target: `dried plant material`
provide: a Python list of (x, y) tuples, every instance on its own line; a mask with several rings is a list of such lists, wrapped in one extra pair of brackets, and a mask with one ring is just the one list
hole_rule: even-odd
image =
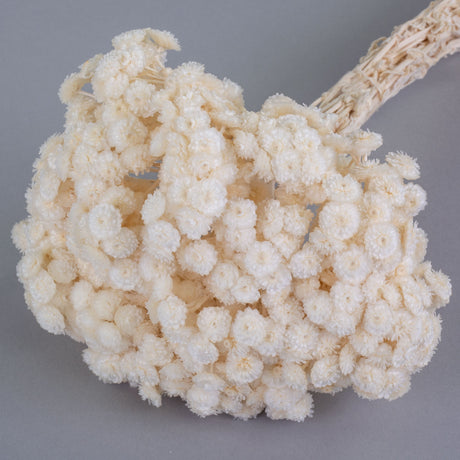
[(460, 0), (438, 0), (433, 2), (415, 18), (395, 28), (390, 37), (377, 39), (371, 45), (366, 56), (360, 59), (359, 65), (345, 75), (329, 90), (312, 104), (325, 112), (338, 114), (336, 129), (342, 132), (350, 132), (363, 126), (370, 117), (385, 101), (394, 96), (404, 87), (416, 80), (424, 77), (429, 68), (435, 64), (442, 58), (460, 50)]
[[(361, 397), (395, 399), (410, 389), (410, 376), (428, 363), (440, 339), (441, 323), (436, 310), (449, 302), (451, 291), (449, 278), (425, 260), (427, 237), (413, 219), (426, 204), (425, 191), (411, 181), (419, 177), (417, 160), (400, 153), (390, 153), (383, 164), (367, 156), (382, 143), (379, 135), (358, 130), (345, 134), (336, 131), (337, 115), (301, 105), (280, 94), (269, 98), (258, 113), (245, 110), (240, 86), (207, 73), (201, 65), (189, 62), (174, 69), (165, 67), (165, 50), (180, 47), (172, 34), (146, 29), (128, 32), (113, 38), (113, 51), (90, 59), (64, 81), (59, 94), (67, 106), (65, 131), (48, 139), (34, 165), (35, 175), (26, 196), (29, 217), (15, 225), (11, 237), (23, 256), (16, 271), (25, 288), (25, 301), (42, 327), (53, 334), (66, 334), (88, 346), (82, 355), (89, 368), (106, 383), (130, 382), (148, 402), (159, 407), (162, 395), (179, 396), (200, 417), (223, 412), (245, 420), (265, 410), (270, 418), (300, 421), (314, 412), (311, 392), (334, 393), (351, 385)], [(136, 174), (157, 172), (157, 179), (136, 178)], [(93, 93), (81, 90), (89, 82)]]

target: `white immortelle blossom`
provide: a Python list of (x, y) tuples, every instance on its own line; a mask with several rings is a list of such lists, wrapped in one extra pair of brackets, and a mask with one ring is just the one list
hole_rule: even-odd
[(391, 152), (386, 155), (386, 162), (393, 167), (402, 178), (409, 180), (417, 180), (420, 176), (420, 169), (417, 160), (402, 152)]
[(388, 258), (394, 254), (398, 249), (400, 245), (400, 235), (397, 228), (393, 225), (389, 223), (374, 223), (369, 226), (365, 233), (364, 240), (366, 249), (372, 257), (379, 260)]
[(147, 199), (144, 202), (141, 212), (143, 221), (147, 225), (152, 223), (159, 219), (163, 214), (165, 210), (166, 205), (166, 201), (164, 196), (160, 190), (156, 190), (153, 194), (148, 195)]
[(197, 321), (197, 325), (203, 335), (208, 338), (212, 342), (218, 342), (226, 338), (229, 332), (232, 319), (229, 312), (223, 307), (207, 307), (202, 309), (198, 315)]
[(328, 202), (322, 209), (319, 214), (319, 222), (321, 229), (329, 235), (340, 240), (344, 240), (352, 237), (358, 230), (360, 222), (360, 214), (358, 208), (354, 205), (350, 203), (332, 202)]
[(172, 295), (160, 302), (157, 309), (157, 313), (160, 324), (165, 328), (170, 329), (175, 329), (179, 328), (185, 324), (187, 313), (187, 309), (185, 303), (176, 296)]
[(264, 340), (266, 332), (266, 321), (258, 311), (249, 307), (243, 311), (239, 311), (236, 316), (232, 326), (232, 332), (235, 339), (238, 344), (250, 346), (256, 346)]
[(112, 237), (107, 238), (102, 241), (102, 247), (105, 253), (115, 258), (125, 258), (130, 256), (136, 249), (138, 245), (138, 241), (136, 235), (133, 231), (128, 228), (122, 228), (118, 234)]
[(251, 248), (250, 248), (245, 256), (245, 265), (249, 274), (250, 274), (257, 278), (263, 277), (272, 273), (276, 270), (281, 260), (279, 254), (273, 246), (272, 244), (266, 241), (262, 242), (256, 241)]
[(254, 202), (248, 199), (230, 200), (222, 220), (226, 226), (231, 229), (240, 229), (249, 228), (254, 226), (257, 218), (256, 213), (257, 208)]
[(263, 362), (253, 354), (240, 353), (236, 351), (228, 353), (225, 369), (227, 377), (233, 382), (240, 384), (250, 383), (257, 379), (261, 376), (263, 369)]
[(289, 265), (292, 275), (296, 278), (304, 279), (316, 275), (320, 270), (320, 266), (321, 260), (318, 254), (311, 246), (306, 244), (302, 249), (294, 254), (291, 259)]
[(113, 50), (88, 60), (63, 82), (59, 97), (67, 105), (65, 129), (44, 143), (34, 164), (34, 176), (26, 193), (27, 218), (13, 227), (12, 240), (22, 255), (15, 271), (25, 290), (25, 301), (43, 329), (55, 334), (65, 334), (87, 345), (83, 361), (105, 382), (131, 384), (152, 406), (159, 406), (163, 395), (180, 396), (199, 417), (222, 413), (246, 420), (265, 410), (268, 418), (301, 421), (312, 414), (312, 397), (307, 391), (334, 393), (350, 385), (361, 397), (395, 399), (409, 390), (411, 374), (428, 364), (440, 339), (441, 323), (436, 310), (448, 303), (453, 290), (449, 278), (426, 261), (427, 236), (412, 219), (426, 206), (426, 192), (411, 181), (420, 177), (417, 161), (402, 153), (389, 153), (384, 161), (369, 159), (372, 150), (381, 145), (380, 135), (356, 129), (348, 134), (338, 131), (337, 116), (300, 104), (281, 94), (268, 98), (259, 112), (246, 111), (240, 86), (205, 72), (204, 65), (190, 62), (171, 69), (165, 66), (167, 49), (180, 49), (177, 40), (168, 32), (142, 28), (114, 37)]
[(197, 241), (192, 242), (179, 251), (178, 256), (178, 260), (182, 268), (201, 275), (208, 275), (217, 261), (217, 253), (212, 244), (204, 240)]
[(113, 205), (107, 204), (99, 204), (91, 210), (88, 216), (88, 224), (91, 232), (97, 239), (103, 239), (117, 235), (121, 228), (121, 217), (120, 213)]
[(329, 199), (333, 201), (344, 202), (356, 202), (361, 196), (362, 192), (362, 188), (360, 183), (350, 175), (344, 176), (340, 174), (335, 174), (327, 179), (325, 182), (325, 191)]
[(201, 180), (190, 189), (187, 197), (191, 205), (197, 210), (207, 216), (215, 217), (221, 215), (226, 203), (226, 190), (224, 186), (214, 178)]
[(366, 253), (359, 246), (349, 246), (349, 249), (337, 255), (333, 266), (335, 274), (343, 281), (355, 284), (363, 282), (371, 270), (371, 263)]
[(146, 233), (144, 238), (144, 242), (146, 250), (155, 257), (161, 260), (166, 260), (170, 259), (173, 253), (179, 248), (180, 242), (180, 234), (173, 225), (168, 222), (160, 220), (146, 226)]
[(128, 291), (135, 289), (139, 281), (139, 276), (137, 264), (133, 260), (129, 259), (119, 259), (115, 260), (110, 270), (109, 276), (114, 288), (123, 290)]

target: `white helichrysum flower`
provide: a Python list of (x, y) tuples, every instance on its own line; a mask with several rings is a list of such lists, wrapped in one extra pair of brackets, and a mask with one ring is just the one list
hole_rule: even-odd
[(310, 417), (313, 415), (313, 400), (310, 394), (284, 387), (285, 388), (268, 388), (264, 394), (264, 402), (266, 405), (266, 412), (268, 417), (274, 420), (285, 419), (298, 422), (302, 422), (307, 416)]
[(142, 400), (147, 402), (155, 407), (161, 407), (162, 398), (161, 397), (161, 393), (157, 390), (157, 385), (153, 385), (145, 381), (144, 381), (139, 384), (138, 393)]
[(97, 328), (97, 339), (100, 344), (107, 350), (118, 353), (126, 349), (128, 345), (126, 340), (123, 337), (118, 327), (114, 323), (110, 322), (103, 321)]
[(452, 286), (449, 277), (440, 271), (435, 271), (431, 269), (431, 263), (423, 273), (424, 278), (431, 290), (435, 296), (434, 303), (435, 309), (446, 305), (449, 301), (452, 294)]
[(344, 240), (352, 237), (358, 230), (360, 223), (360, 214), (358, 208), (352, 203), (328, 202), (321, 210), (319, 214), (319, 224), (322, 230), (328, 235), (340, 240)]
[(111, 204), (103, 203), (104, 204), (99, 204), (92, 208), (88, 215), (88, 225), (91, 232), (97, 239), (103, 239), (112, 237), (118, 234), (121, 228), (122, 218), (118, 209)]
[(324, 188), (327, 196), (331, 201), (348, 202), (356, 202), (362, 195), (362, 185), (350, 175), (343, 176), (340, 174), (334, 174), (326, 179), (324, 183)]
[(317, 150), (315, 151), (309, 151), (305, 152), (302, 156), (301, 171), (301, 178), (302, 182), (306, 185), (311, 185), (317, 182), (321, 181), (322, 177), (326, 173), (328, 166), (327, 161), (324, 154), (326, 152)]
[(313, 365), (311, 369), (310, 374), (311, 381), (314, 386), (319, 388), (330, 385), (334, 384), (339, 379), (341, 374), (339, 366), (339, 358), (335, 355), (330, 355), (316, 361)]
[(27, 287), (33, 300), (38, 304), (44, 304), (50, 301), (53, 297), (56, 291), (56, 285), (53, 279), (46, 270), (41, 269), (28, 283)]
[(331, 287), (330, 294), (333, 305), (333, 309), (328, 321), (323, 324), (326, 330), (340, 337), (344, 337), (353, 333), (360, 319), (363, 307), (361, 303), (362, 299), (361, 290), (356, 286), (341, 282), (337, 282)]
[(72, 282), (76, 278), (77, 274), (76, 267), (71, 257), (67, 256), (59, 257), (54, 259), (48, 264), (47, 269), (48, 273), (51, 275), (55, 282), (60, 283), (66, 284)]
[(173, 254), (180, 246), (180, 234), (173, 225), (168, 222), (161, 220), (159, 220), (150, 224), (145, 227), (144, 242), (146, 251), (158, 259), (166, 261), (171, 259)]
[(303, 300), (303, 306), (305, 313), (310, 321), (316, 324), (321, 325), (325, 324), (329, 319), (331, 315), (332, 311), (332, 303), (328, 293), (324, 291), (318, 290), (307, 296)]
[(370, 272), (372, 267), (369, 259), (366, 253), (358, 246), (352, 245), (345, 251), (336, 255), (333, 266), (334, 271), (338, 278), (345, 282), (348, 282), (354, 284), (358, 284), (365, 280), (365, 279)]
[(228, 336), (232, 319), (230, 314), (226, 308), (222, 307), (204, 307), (199, 313), (197, 319), (197, 325), (203, 335), (208, 338), (212, 342), (219, 342)]
[(237, 343), (240, 344), (250, 346), (257, 346), (263, 341), (266, 333), (266, 319), (255, 309), (248, 307), (244, 310), (238, 312), (232, 326), (232, 333)]
[(233, 262), (218, 262), (208, 276), (207, 280), (207, 284), (211, 292), (221, 301), (226, 304), (233, 302), (233, 297), (231, 290), (240, 276), (238, 268)]
[(354, 334), (350, 336), (349, 341), (357, 353), (363, 356), (368, 356), (372, 354), (377, 348), (379, 343), (380, 338), (373, 334), (368, 333), (365, 329), (357, 329)]
[(297, 278), (303, 279), (311, 277), (315, 275), (320, 271), (321, 267), (321, 260), (318, 254), (312, 246), (306, 243), (303, 248), (292, 256), (289, 263), (289, 267), (293, 276)]
[(357, 354), (351, 344), (347, 343), (343, 347), (340, 352), (339, 357), (339, 368), (343, 375), (349, 375), (354, 369), (356, 364)]
[(192, 385), (186, 394), (186, 399), (187, 405), (191, 411), (200, 416), (205, 417), (210, 415), (214, 415), (218, 413), (218, 407), (220, 399), (220, 392), (215, 390), (207, 390), (196, 385)]
[(282, 372), (283, 378), (287, 385), (291, 388), (301, 391), (306, 391), (308, 387), (308, 380), (307, 375), (305, 371), (302, 366), (296, 363), (292, 362), (284, 362), (282, 366)]
[[(168, 187), (162, 190), (166, 197), (169, 205), (173, 204), (174, 205), (180, 206), (187, 202), (187, 197), (189, 192), (193, 185), (197, 183), (197, 179), (192, 176), (190, 169), (184, 161), (183, 157), (186, 155), (182, 152), (175, 154), (169, 151), (168, 154), (163, 157), (159, 174), (161, 184), (166, 183)], [(170, 149), (169, 144), (166, 148)]]
[(362, 397), (368, 399), (377, 399), (382, 397), (385, 386), (386, 378), (386, 374), (385, 370), (369, 363), (366, 359), (360, 359), (351, 375), (351, 380), (355, 391)]
[(217, 261), (217, 253), (213, 245), (205, 240), (198, 240), (200, 241), (195, 241), (188, 244), (179, 250), (177, 257), (182, 269), (191, 271), (200, 275), (208, 275)]
[(300, 151), (289, 148), (286, 148), (276, 153), (272, 159), (272, 165), (273, 171), (276, 181), (280, 183), (293, 182), (300, 180), (302, 173), (301, 167), (304, 154)]
[(35, 316), (40, 326), (47, 331), (53, 334), (63, 334), (65, 329), (65, 320), (63, 315), (56, 307), (49, 305), (44, 305), (39, 307), (35, 314)]
[(39, 192), (43, 199), (47, 201), (51, 201), (55, 199), (58, 193), (61, 181), (55, 172), (49, 169), (38, 171), (38, 184)]
[(114, 321), (121, 333), (128, 336), (133, 336), (137, 328), (145, 321), (146, 315), (145, 309), (133, 304), (126, 304), (119, 307), (116, 312), (114, 317)]
[(83, 351), (83, 359), (91, 371), (101, 379), (104, 383), (122, 383), (126, 380), (121, 369), (121, 356), (116, 353), (108, 353), (97, 351), (91, 348), (88, 348)]
[(310, 296), (315, 295), (317, 290), (319, 290), (320, 286), (320, 280), (316, 277), (312, 277), (305, 280), (294, 280), (293, 285), (293, 293), (296, 299), (300, 300), (302, 302), (306, 301)]
[(285, 350), (287, 353), (289, 358), (295, 361), (305, 361), (311, 359), (318, 339), (318, 330), (309, 320), (300, 320), (288, 325), (285, 334)]
[(206, 129), (195, 131), (191, 134), (190, 138), (190, 142), (188, 147), (191, 153), (208, 153), (214, 155), (218, 155), (225, 147), (225, 140), (221, 133), (217, 129), (213, 128)]
[(250, 383), (257, 379), (262, 375), (263, 369), (263, 362), (253, 354), (247, 353), (240, 353), (236, 351), (232, 351), (227, 355), (227, 359), (225, 365), (225, 369), (228, 379), (238, 384), (243, 384)]
[(191, 337), (188, 343), (188, 351), (191, 357), (195, 360), (202, 364), (210, 364), (216, 361), (219, 357), (219, 353), (216, 347), (210, 340), (200, 333), (195, 335)]
[(223, 159), (219, 152), (214, 153), (198, 152), (192, 154), (188, 159), (188, 165), (190, 170), (194, 176), (198, 179), (203, 179), (207, 177), (211, 174), (215, 172), (218, 168), (222, 166)]
[(157, 311), (158, 318), (161, 326), (167, 329), (176, 329), (180, 328), (184, 326), (187, 314), (187, 308), (185, 303), (179, 298), (173, 295), (170, 295), (164, 300), (159, 303)]
[(374, 352), (367, 357), (368, 361), (373, 364), (380, 366), (378, 367), (386, 368), (392, 364), (393, 352), (393, 348), (390, 344), (385, 342), (381, 342), (377, 347)]
[(155, 112), (155, 107), (152, 103), (152, 96), (156, 90), (155, 86), (142, 79), (137, 79), (130, 84), (125, 92), (125, 99), (131, 111), (136, 115), (144, 118), (151, 117)]
[(333, 237), (329, 235), (324, 231), (320, 228), (316, 228), (308, 234), (308, 239), (309, 243), (317, 250), (319, 254), (324, 255), (329, 255), (337, 253), (344, 250), (346, 247), (346, 243), (338, 238)]
[(388, 200), (391, 205), (396, 206), (401, 206), (404, 202), (404, 196), (405, 194), (404, 185), (401, 179), (397, 176), (382, 174), (384, 175), (376, 175), (369, 181), (368, 190), (373, 192), (377, 192), (382, 195)]
[(369, 191), (364, 194), (363, 201), (363, 206), (364, 214), (367, 220), (374, 222), (384, 222), (391, 221), (392, 213), (392, 206), (390, 202), (386, 199), (384, 195), (374, 192)]
[(97, 66), (91, 82), (92, 84), (94, 94), (98, 102), (102, 102), (108, 99), (116, 99), (122, 96), (129, 83), (129, 78), (127, 74), (121, 71), (120, 63), (116, 51), (111, 51), (102, 57)]
[(141, 213), (143, 222), (147, 225), (152, 223), (156, 221), (161, 218), (164, 213), (166, 205), (166, 201), (164, 195), (161, 191), (157, 189), (153, 193), (148, 195), (142, 207)]
[(224, 213), (222, 219), (224, 224), (230, 229), (244, 229), (252, 227), (255, 225), (257, 218), (256, 212), (257, 206), (252, 200), (246, 199), (239, 199), (235, 200), (230, 200)]
[(313, 216), (312, 212), (303, 206), (294, 204), (293, 205), (284, 206), (284, 229), (288, 232), (296, 236), (304, 237), (308, 231), (309, 224)]
[(245, 256), (244, 262), (248, 273), (252, 275), (257, 279), (271, 274), (277, 269), (281, 261), (281, 258), (279, 254), (270, 242), (266, 241), (261, 242), (257, 241), (249, 249)]
[(402, 152), (391, 152), (387, 154), (385, 159), (387, 163), (393, 167), (401, 177), (407, 180), (417, 180), (420, 176), (420, 169), (417, 160)]
[(107, 140), (110, 146), (114, 148), (119, 152), (122, 152), (126, 149), (139, 144), (143, 144), (147, 136), (148, 132), (146, 127), (138, 118), (133, 115), (130, 115), (111, 122), (107, 130)]
[(283, 325), (279, 324), (269, 318), (266, 323), (266, 333), (263, 341), (255, 348), (262, 356), (267, 357), (275, 357), (279, 354), (282, 349), (284, 345), (284, 334), (285, 328)]
[(411, 216), (415, 216), (424, 209), (427, 203), (426, 194), (425, 190), (417, 184), (409, 183), (404, 186), (405, 193), (404, 198), (404, 202), (402, 206), (403, 211)]
[[(88, 306), (91, 304), (91, 308), (99, 319), (109, 321), (113, 321), (114, 315), (122, 300), (122, 296), (119, 291), (108, 289), (103, 289), (98, 291), (82, 304)], [(84, 290), (89, 289), (84, 283), (79, 289), (81, 293), (78, 294), (81, 298), (80, 303), (86, 296)], [(77, 296), (78, 291), (76, 291), (74, 287), (73, 296)], [(74, 306), (75, 308), (75, 301)]]
[(160, 379), (160, 386), (169, 396), (185, 396), (186, 391), (190, 387), (189, 378), (189, 374), (179, 360), (175, 360), (161, 368), (159, 373)]
[(239, 229), (225, 228), (224, 241), (227, 246), (231, 249), (235, 251), (243, 253), (247, 251), (252, 244), (256, 241), (256, 229), (252, 227), (250, 228), (243, 228)]
[(253, 277), (249, 276), (240, 276), (232, 288), (232, 294), (236, 301), (240, 303), (255, 303), (259, 299), (260, 295), (257, 283)]
[(400, 287), (403, 298), (404, 305), (415, 315), (420, 314), (423, 310), (423, 303), (419, 285), (410, 275), (399, 280)]
[(226, 197), (226, 189), (218, 180), (210, 178), (212, 179), (205, 179), (198, 182), (189, 190), (187, 197), (191, 205), (197, 210), (207, 216), (215, 217), (221, 214), (225, 206), (227, 200)]
[(281, 206), (280, 201), (271, 199), (266, 201), (263, 205), (262, 216), (259, 221), (260, 229), (266, 239), (269, 239), (281, 231), (283, 227), (284, 223), (284, 210)]
[(33, 251), (25, 254), (18, 263), (16, 269), (17, 275), (23, 284), (27, 280), (32, 278), (38, 274), (42, 267), (43, 259), (43, 255), (37, 251)]
[(400, 246), (400, 242), (401, 238), (398, 229), (390, 223), (380, 222), (371, 224), (367, 229), (364, 236), (364, 241), (367, 252), (375, 259), (380, 260), (389, 258), (397, 252)]
[(142, 334), (142, 338), (140, 344), (138, 345), (139, 351), (144, 360), (152, 365), (161, 367), (165, 366), (171, 362), (173, 357), (173, 354), (169, 347), (167, 342), (165, 338), (158, 337), (151, 333)]
[(109, 274), (110, 280), (114, 288), (123, 290), (128, 291), (135, 289), (138, 284), (140, 280), (137, 264), (133, 260), (129, 259), (116, 259), (113, 263), (110, 269)]
[(187, 207), (183, 207), (178, 210), (174, 216), (178, 227), (181, 233), (185, 235), (192, 240), (196, 240), (210, 231), (212, 222), (212, 216), (207, 216), (194, 209)]
[(85, 309), (91, 304), (94, 294), (94, 290), (92, 285), (86, 280), (82, 279), (73, 284), (70, 297), (72, 303), (75, 310), (78, 311)]
[(410, 387), (410, 374), (406, 369), (398, 368), (391, 367), (386, 370), (385, 377), (385, 384), (383, 392), (383, 397), (386, 399), (391, 401), (402, 396), (409, 391)]
[(393, 324), (392, 319), (392, 312), (389, 306), (385, 301), (382, 300), (367, 306), (364, 316), (363, 324), (365, 331), (378, 337), (384, 337), (392, 331)]
[(118, 234), (112, 237), (107, 238), (102, 240), (102, 247), (105, 253), (115, 258), (122, 258), (129, 257), (136, 249), (138, 245), (138, 241), (135, 233), (131, 230), (127, 228), (122, 228)]
[(279, 292), (284, 292), (290, 288), (292, 277), (290, 270), (283, 264), (280, 264), (276, 270), (269, 274), (262, 277), (258, 278), (260, 285), (269, 295), (278, 293)]
[(342, 311), (353, 315), (360, 314), (362, 310), (363, 295), (360, 288), (355, 285), (339, 281), (334, 284), (330, 290), (330, 295), (334, 305), (334, 310)]
[[(275, 247), (278, 251), (285, 259), (289, 260), (294, 253), (299, 250), (304, 240), (304, 238), (300, 236), (296, 236), (283, 230), (279, 233), (273, 236), (270, 241)], [(248, 248), (252, 244), (254, 240), (246, 247)]]
[(236, 153), (239, 157), (247, 160), (251, 160), (255, 159), (256, 154), (260, 148), (255, 137), (252, 133), (241, 130), (237, 129), (239, 130), (234, 130), (233, 143), (234, 148)]

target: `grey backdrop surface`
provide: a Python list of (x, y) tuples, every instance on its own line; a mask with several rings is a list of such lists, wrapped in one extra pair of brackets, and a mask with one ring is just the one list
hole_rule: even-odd
[(315, 395), (315, 417), (302, 423), (272, 421), (263, 416), (245, 423), (223, 416), (200, 419), (188, 411), (181, 401), (166, 399), (160, 409), (149, 408), (128, 385), (104, 385), (81, 363), (82, 346), (63, 336), (55, 337), (41, 330), (24, 304), (22, 288), (14, 277), (18, 254), (10, 242), (9, 233), (13, 223), (25, 217), (23, 194), (31, 177), (33, 161), (43, 140), (62, 128), (64, 111), (56, 95), (60, 82), (83, 61), (100, 51), (109, 51), (111, 37), (125, 30), (149, 26), (172, 31), (181, 40), (183, 51), (169, 53), (169, 66), (192, 59), (204, 63), (209, 71), (221, 77), (227, 76), (244, 88), (247, 107), (256, 111), (267, 97), (279, 91), (308, 104), (327, 89), (365, 53), (372, 39), (388, 34), (394, 26), (414, 16), (429, 3), (425, 0), (277, 0), (178, 1), (174, 0), (35, 0), (0, 0), (0, 80), (2, 91), (0, 109), (1, 200), (0, 275), (0, 457), (6, 459), (148, 458), (163, 459), (294, 459), (307, 458), (386, 459), (459, 459), (460, 370), (459, 309), (460, 246), (459, 239), (460, 207), (458, 174), (460, 169), (459, 123), (460, 113), (460, 55), (448, 58), (382, 108), (366, 126), (384, 135), (384, 145), (378, 153), (399, 149), (418, 157), (422, 170), (421, 185), (428, 191), (429, 205), (418, 220), (430, 236), (428, 259), (451, 276), (455, 289), (450, 305), (443, 310), (443, 339), (430, 365), (412, 379), (412, 391), (395, 402), (361, 400), (349, 390), (335, 396)]

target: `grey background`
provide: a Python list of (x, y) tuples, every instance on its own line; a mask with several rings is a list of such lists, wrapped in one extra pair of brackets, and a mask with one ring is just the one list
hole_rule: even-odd
[[(247, 0), (180, 1), (172, 0), (55, 0), (43, 1), (1, 0), (0, 32), (1, 134), (0, 204), (1, 208), (0, 265), (0, 457), (6, 459), (148, 458), (163, 459), (253, 459), (348, 458), (459, 459), (460, 372), (458, 323), (460, 319), (458, 290), (454, 290), (451, 304), (443, 310), (443, 339), (431, 364), (412, 379), (412, 391), (395, 402), (361, 400), (349, 390), (335, 396), (315, 395), (315, 417), (302, 423), (272, 421), (263, 416), (245, 423), (223, 416), (200, 419), (188, 411), (181, 401), (166, 399), (160, 409), (149, 408), (128, 385), (103, 385), (81, 361), (82, 346), (63, 336), (55, 337), (41, 330), (24, 303), (22, 289), (14, 276), (18, 255), (10, 241), (9, 232), (13, 223), (25, 217), (23, 194), (31, 177), (33, 161), (43, 140), (62, 128), (64, 110), (56, 95), (60, 82), (81, 63), (98, 52), (109, 50), (111, 37), (125, 30), (150, 26), (173, 31), (180, 40), (184, 51), (170, 53), (168, 63), (172, 66), (191, 59), (204, 63), (209, 71), (221, 77), (226, 76), (243, 86), (248, 109), (257, 110), (268, 96), (279, 91), (308, 104), (327, 89), (365, 53), (372, 39), (388, 34), (394, 26), (414, 16), (429, 3), (425, 0), (301, 0), (297, 1)], [(413, 84), (375, 114), (366, 126), (384, 135), (384, 146), (377, 154), (399, 149), (418, 157), (422, 170), (421, 185), (428, 190), (429, 205), (418, 220), (430, 236), (428, 259), (451, 276), (454, 286), (459, 286), (460, 267), (459, 220), (460, 211), (459, 180), (460, 54), (440, 62), (424, 79)]]

